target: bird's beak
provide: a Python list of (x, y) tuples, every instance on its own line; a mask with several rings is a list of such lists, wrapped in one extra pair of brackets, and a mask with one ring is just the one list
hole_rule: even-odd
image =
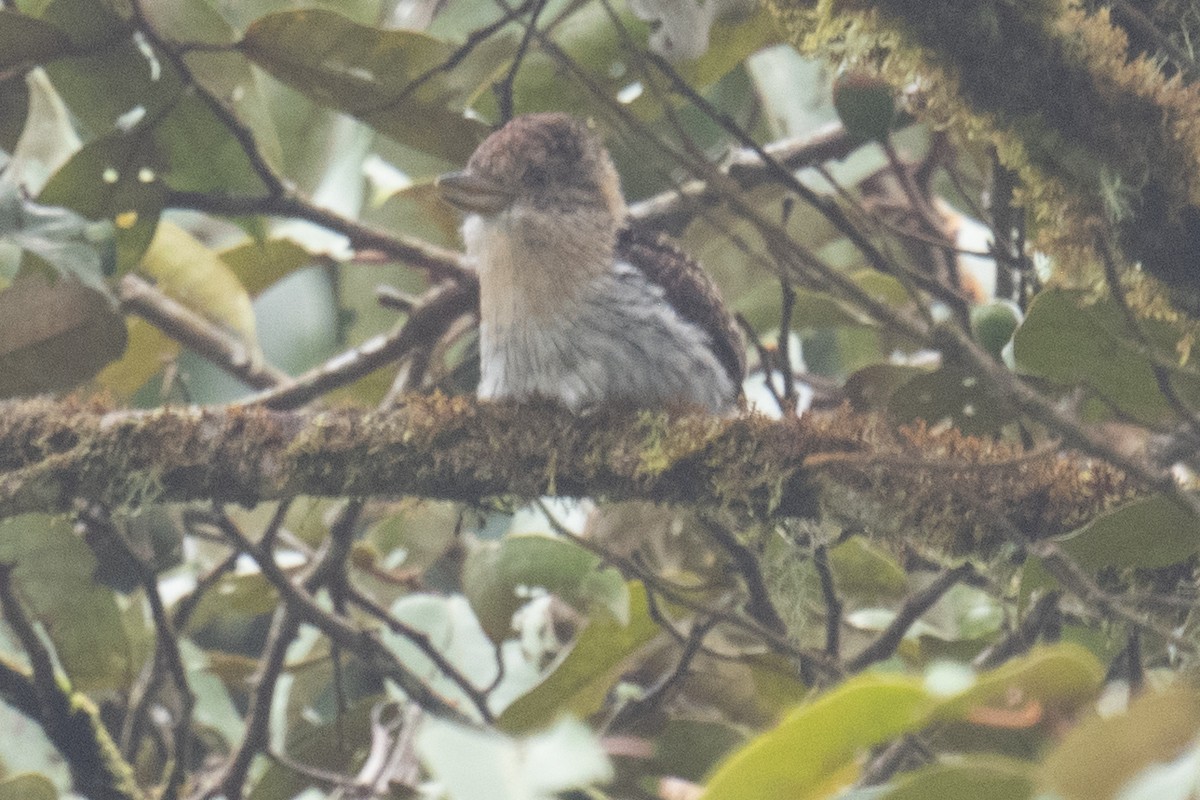
[(465, 211), (486, 214), (493, 214), (502, 211), (510, 205), (515, 196), (515, 192), (498, 182), (467, 170), (440, 175), (434, 183), (446, 201)]

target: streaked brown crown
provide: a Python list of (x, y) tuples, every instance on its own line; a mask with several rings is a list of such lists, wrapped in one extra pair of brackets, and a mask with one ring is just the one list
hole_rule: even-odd
[(538, 113), (518, 116), (488, 137), (476, 150), (467, 164), (467, 171), (495, 181), (516, 193), (518, 202), (525, 201), (539, 207), (554, 205), (569, 208), (594, 206), (610, 211), (619, 219), (625, 212), (616, 172), (604, 147), (584, 122), (564, 113)]

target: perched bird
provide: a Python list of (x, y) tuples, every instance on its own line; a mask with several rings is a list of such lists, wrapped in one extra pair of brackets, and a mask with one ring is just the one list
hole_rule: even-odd
[(478, 393), (481, 398), (553, 398), (576, 410), (611, 402), (625, 402), (641, 408), (690, 403), (722, 414), (735, 409), (746, 367), (741, 335), (715, 288), (696, 262), (665, 240), (628, 224), (626, 205), (610, 155), (585, 123), (561, 112), (518, 116), (488, 137), (473, 154), (464, 170), (440, 177), (438, 184), (445, 199), (468, 213), (462, 228), (467, 252), (476, 265), (480, 283), (480, 331), (481, 377)]

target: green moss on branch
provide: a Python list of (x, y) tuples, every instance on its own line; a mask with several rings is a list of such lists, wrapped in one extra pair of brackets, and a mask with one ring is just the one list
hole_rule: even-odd
[(1172, 287), (1200, 286), (1193, 255), (1200, 250), (1200, 88), (1167, 76), (1151, 57), (1131, 55), (1124, 31), (1112, 25), (1105, 10), (1089, 15), (1071, 0), (983, 0), (971, 3), (942, 0), (825, 0), (816, 3), (772, 0), (797, 42), (808, 50), (875, 65), (899, 86), (918, 81), (928, 118), (973, 137), (994, 141), (1003, 161), (1020, 172), (1025, 184), (1024, 198), (1039, 224), (1041, 244), (1067, 255), (1074, 248), (1091, 246), (1097, 222), (1115, 223), (1126, 251)]
[(122, 507), (148, 502), (204, 499), (248, 503), (302, 494), (332, 496), (416, 496), (474, 502), (498, 495), (528, 498), (549, 494), (719, 505), (760, 516), (810, 514), (816, 509), (804, 455), (822, 448), (822, 434), (812, 423), (750, 417), (728, 420), (689, 414), (606, 412), (578, 417), (552, 405), (478, 404), (468, 398), (414, 397), (393, 412), (372, 412), (344, 409), (315, 412), (278, 412), (255, 408), (165, 408), (141, 413), (39, 399), (0, 405), (0, 517), (30, 511), (66, 510), (79, 497)]

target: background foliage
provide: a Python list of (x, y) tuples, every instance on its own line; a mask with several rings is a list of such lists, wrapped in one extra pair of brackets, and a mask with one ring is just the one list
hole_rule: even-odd
[[(0, 387), (1, 442), (0, 501), (45, 504), (0, 522), (0, 798), (300, 797), (1024, 798), (1198, 798), (1200, 699), (1194, 688), (1200, 502), (1193, 493), (1200, 378), (1192, 358), (1200, 233), (1200, 70), (1191, 49), (1200, 21), (1194, 2), (784, 2), (606, 0), (285, 2), (281, 0), (14, 0), (0, 3)], [(492, 412), (437, 394), (470, 395), (475, 383), (474, 276), (458, 251), (457, 216), (437, 198), (432, 178), (461, 164), (496, 123), (538, 109), (588, 116), (613, 152), (636, 223), (669, 231), (713, 273), (748, 334), (747, 413), (784, 418), (779, 424), (647, 414), (611, 425), (642, 499), (689, 458), (735, 452), (717, 490), (685, 507), (623, 502), (553, 500), (555, 448), (570, 431), (606, 427), (543, 407)], [(351, 496), (352, 464), (314, 494), (256, 503), (174, 502), (166, 475), (87, 448), (106, 430), (141, 436), (138, 453), (172, 455), (233, 432), (207, 473), (288, 466), (248, 432), (293, 425), (370, 450), (393, 408), (421, 418), (430, 463), (444, 452), (480, 452), (479, 481), (429, 493), (466, 501)], [(530, 453), (491, 453), (487, 424), (464, 431), (465, 418), (499, 421)], [(803, 482), (771, 472), (802, 442)], [(192, 403), (207, 411), (139, 414)]]

